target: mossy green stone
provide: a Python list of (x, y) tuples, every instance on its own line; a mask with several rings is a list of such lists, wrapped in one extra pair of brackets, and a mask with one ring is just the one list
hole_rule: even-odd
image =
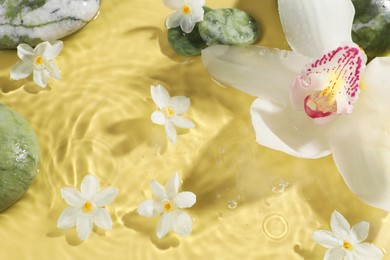
[(258, 24), (252, 16), (242, 10), (229, 8), (219, 9), (208, 11), (204, 16), (204, 20), (199, 23), (199, 31), (200, 35), (205, 42), (209, 46), (220, 44), (222, 45), (241, 46), (249, 45), (255, 42), (259, 37), (260, 33), (260, 29)]
[(352, 0), (355, 7), (356, 13), (353, 24), (352, 33), (353, 40), (362, 48), (364, 49), (370, 60), (378, 56), (383, 56), (390, 52), (390, 0)]
[(193, 56), (200, 55), (202, 49), (206, 48), (207, 46), (199, 34), (198, 29), (196, 25), (193, 31), (188, 34), (182, 31), (180, 27), (172, 28), (168, 30), (168, 40), (172, 49), (178, 53), (185, 56)]
[(39, 160), (39, 156), (40, 152), (38, 140), (32, 128), (26, 120), (21, 115), (7, 107), (0, 104), (0, 211), (4, 210), (16, 202), (26, 191), (32, 182), (37, 172), (37, 168)]

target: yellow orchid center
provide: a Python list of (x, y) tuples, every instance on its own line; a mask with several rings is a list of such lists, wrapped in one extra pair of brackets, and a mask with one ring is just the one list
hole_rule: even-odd
[(93, 206), (91, 202), (87, 201), (88, 202), (85, 202), (82, 208), (83, 211), (87, 213), (91, 212), (93, 210)]
[(42, 65), (43, 63), (43, 58), (40, 56), (38, 56), (35, 61), (36, 64), (38, 65)]
[(351, 243), (347, 242), (349, 241), (344, 241), (343, 244), (343, 248), (349, 251), (353, 250), (352, 249), (352, 247)]
[(166, 201), (165, 203), (164, 201), (163, 208), (164, 212), (168, 212), (172, 210), (174, 208), (171, 202), (170, 201)]
[(188, 5), (184, 5), (182, 8), (182, 12), (187, 15), (190, 14), (191, 10), (189, 6)]

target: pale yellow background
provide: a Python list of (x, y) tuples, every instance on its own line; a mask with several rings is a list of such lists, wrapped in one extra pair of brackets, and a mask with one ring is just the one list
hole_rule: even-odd
[[(348, 190), (330, 157), (317, 160), (299, 159), (256, 145), (249, 114), (249, 108), (254, 98), (214, 83), (203, 68), (199, 58), (185, 58), (175, 54), (169, 49), (166, 39), (165, 19), (170, 12), (160, 0), (106, 0), (102, 3), (100, 15), (83, 30), (64, 40), (65, 48), (56, 61), (62, 72), (61, 81), (50, 81), (50, 87), (41, 89), (33, 84), (31, 80), (9, 81), (9, 69), (18, 60), (15, 51), (0, 51), (0, 102), (10, 106), (23, 115), (35, 129), (41, 145), (41, 161), (37, 177), (25, 196), (15, 205), (0, 214), (0, 259), (109, 259), (113, 260), (130, 259), (322, 259), (325, 249), (313, 242), (309, 236), (315, 229), (328, 229), (331, 214), (336, 208), (353, 224), (365, 219), (371, 223), (369, 241), (386, 250), (390, 249), (390, 223), (386, 212), (369, 207), (361, 202)], [(113, 219), (113, 229), (108, 231), (96, 229), (85, 243), (78, 240), (75, 229), (63, 230), (56, 229), (56, 222), (62, 210), (67, 206), (60, 196), (60, 188), (66, 186), (79, 187), (81, 179), (88, 173), (93, 173), (100, 179), (102, 186), (114, 186), (120, 189), (118, 197), (108, 207)], [(197, 193), (197, 204), (187, 212), (194, 217), (193, 233), (186, 238), (172, 234), (159, 241), (155, 234), (156, 219), (141, 218), (135, 211), (138, 204), (152, 196), (148, 184), (153, 178), (164, 184), (175, 170), (183, 177), (183, 189)], [(156, 107), (150, 97), (150, 84), (162, 84), (174, 95), (184, 95), (190, 97), (192, 105), (186, 116), (194, 121), (197, 128), (180, 132), (176, 146), (168, 143), (163, 128), (152, 123), (149, 117)], [(258, 44), (287, 49), (278, 19), (275, 0), (209, 0), (206, 4), (214, 8), (236, 7), (249, 11), (261, 22), (265, 34)], [(291, 183), (283, 193), (275, 193), (270, 190), (279, 178)]]

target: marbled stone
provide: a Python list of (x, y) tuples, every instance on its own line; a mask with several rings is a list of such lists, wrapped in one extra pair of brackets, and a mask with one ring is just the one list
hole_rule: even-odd
[(204, 20), (199, 23), (199, 33), (208, 46), (219, 44), (225, 45), (240, 46), (249, 45), (255, 42), (259, 38), (260, 32), (259, 26), (253, 17), (241, 10), (237, 9), (225, 8), (227, 9), (218, 9), (207, 12), (204, 16)]
[(168, 30), (168, 40), (172, 49), (178, 53), (185, 56), (193, 56), (200, 55), (202, 49), (208, 47), (199, 34), (198, 25), (196, 25), (193, 31), (188, 34), (183, 32), (180, 27), (172, 28)]
[(37, 167), (39, 160), (40, 153), (39, 148), (39, 143), (33, 130), (27, 121), (20, 115), (6, 106), (0, 104), (0, 211), (4, 210), (16, 202), (25, 192), (30, 185), (37, 172)]
[(96, 16), (100, 6), (100, 0), (0, 0), (0, 49), (7, 49), (16, 48), (19, 43), (25, 43), (34, 46), (40, 42), (56, 40), (66, 36), (80, 29)]
[(371, 59), (377, 56), (384, 56), (390, 52), (390, 0), (352, 0), (355, 7), (356, 13), (353, 25), (352, 34), (354, 42), (364, 49), (369, 59)]

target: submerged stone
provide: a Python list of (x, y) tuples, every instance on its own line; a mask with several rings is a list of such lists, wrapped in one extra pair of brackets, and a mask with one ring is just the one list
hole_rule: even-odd
[(20, 115), (6, 106), (0, 104), (0, 211), (4, 210), (16, 202), (25, 192), (30, 185), (36, 175), (40, 152), (37, 138), (33, 130), (27, 121)]
[(353, 40), (362, 48), (364, 49), (370, 60), (378, 56), (384, 56), (390, 52), (390, 0), (352, 0), (355, 7), (356, 13), (353, 24), (352, 33)]
[(100, 0), (7, 0), (0, 0), (0, 49), (9, 49), (16, 48), (18, 44), (25, 43), (34, 46), (43, 41), (51, 41), (59, 39), (77, 31), (83, 27), (96, 16), (100, 5)]
[(218, 9), (207, 12), (204, 16), (204, 20), (199, 23), (199, 34), (209, 47), (210, 46), (218, 44), (236, 46), (243, 46), (252, 44), (259, 38), (260, 32), (259, 26), (255, 19), (247, 13), (238, 9), (224, 8), (226, 9)]
[(172, 28), (168, 30), (168, 40), (172, 49), (178, 53), (185, 56), (193, 56), (200, 55), (202, 49), (208, 47), (199, 34), (198, 28), (197, 24), (194, 29), (191, 33), (186, 33), (182, 31), (180, 27)]

